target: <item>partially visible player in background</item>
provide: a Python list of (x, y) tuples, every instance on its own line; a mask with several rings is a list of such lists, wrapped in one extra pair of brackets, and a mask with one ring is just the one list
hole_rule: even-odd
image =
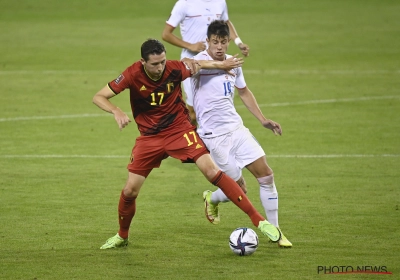
[(129, 88), (131, 108), (133, 116), (140, 133), (132, 150), (130, 163), (128, 165), (128, 178), (119, 198), (118, 210), (119, 230), (117, 234), (107, 240), (100, 249), (107, 249), (124, 247), (128, 246), (128, 239), (131, 222), (136, 212), (136, 200), (147, 177), (154, 168), (158, 168), (163, 160), (170, 156), (185, 162), (189, 161), (194, 162), (203, 175), (213, 184), (217, 186), (244, 212), (248, 215), (254, 225), (259, 228), (262, 233), (277, 242), (280, 238), (280, 231), (266, 220), (253, 206), (241, 188), (228, 176), (221, 172), (211, 158), (208, 151), (191, 123), (182, 97), (181, 82), (203, 67), (228, 70), (242, 65), (243, 59), (232, 58), (222, 61), (207, 61), (196, 63), (192, 60), (184, 62), (173, 60), (167, 60), (165, 47), (159, 40), (149, 39), (142, 44), (141, 51), (141, 59), (130, 66), (117, 77), (97, 92), (93, 98), (93, 103), (103, 110), (114, 115), (115, 120), (121, 130), (130, 123), (130, 119), (123, 111), (109, 100)]
[[(190, 58), (207, 48), (206, 40), (207, 36), (207, 26), (214, 20), (222, 20), (227, 22), (230, 30), (230, 37), (236, 44), (244, 56), (249, 56), (249, 47), (241, 41), (235, 28), (228, 16), (228, 8), (225, 0), (178, 0), (173, 8), (170, 16), (165, 25), (162, 35), (162, 39), (167, 42), (178, 47), (182, 48), (181, 59), (185, 57)], [(195, 123), (196, 117), (193, 108), (192, 100), (186, 99), (186, 103), (192, 123)], [(192, 94), (190, 78), (183, 81), (183, 89), (187, 96)], [(180, 26), (181, 38), (173, 34), (174, 30), (178, 25)]]
[[(192, 100), (197, 119), (198, 127), (197, 131), (210, 152), (211, 156), (220, 169), (237, 182), (245, 192), (247, 188), (241, 170), (246, 167), (258, 181), (260, 188), (260, 199), (264, 208), (268, 221), (279, 228), (278, 217), (278, 195), (274, 180), (273, 170), (268, 166), (265, 153), (259, 143), (244, 125), (240, 116), (236, 111), (234, 104), (234, 94), (236, 86), (239, 95), (246, 108), (254, 115), (263, 127), (269, 129), (276, 135), (282, 135), (281, 125), (264, 117), (253, 94), (246, 84), (242, 68), (231, 69), (234, 75), (228, 75), (222, 71), (201, 69), (198, 73), (191, 78), (193, 93)], [(230, 41), (228, 24), (221, 20), (216, 20), (209, 25), (207, 33), (208, 49), (194, 56), (194, 60), (216, 60), (223, 61), (232, 56), (226, 54)], [(219, 189), (213, 192), (207, 190), (203, 194), (206, 216), (211, 223), (216, 224), (220, 223), (220, 216), (218, 206), (220, 202), (228, 202), (229, 198)], [(291, 248), (292, 244), (283, 234), (278, 243), (280, 247)]]

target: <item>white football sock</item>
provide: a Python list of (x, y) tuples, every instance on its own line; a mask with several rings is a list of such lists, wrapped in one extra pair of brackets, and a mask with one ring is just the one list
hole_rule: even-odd
[(257, 178), (260, 186), (260, 198), (266, 214), (268, 221), (275, 226), (279, 228), (278, 217), (278, 195), (276, 187), (274, 183), (274, 179), (273, 174), (268, 176)]
[(228, 202), (230, 201), (228, 197), (224, 194), (222, 190), (218, 188), (216, 191), (212, 192), (211, 199), (211, 203), (216, 204), (221, 203), (219, 202), (225, 203), (223, 202)]

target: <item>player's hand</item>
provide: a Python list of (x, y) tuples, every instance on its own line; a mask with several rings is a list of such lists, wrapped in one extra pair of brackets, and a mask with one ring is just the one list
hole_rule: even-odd
[(192, 75), (196, 74), (200, 69), (200, 63), (197, 61), (193, 59), (187, 58), (186, 57), (180, 60), (185, 64), (188, 69), (190, 69)]
[(235, 55), (229, 58), (222, 61), (223, 70), (227, 71), (228, 74), (233, 75), (235, 74), (229, 70), (231, 70), (238, 67), (241, 67), (244, 62), (243, 58), (239, 57), (238, 59), (238, 54), (235, 54)]
[(191, 52), (198, 53), (206, 49), (206, 46), (205, 41), (201, 41), (190, 45), (189, 49)]
[(224, 65), (224, 70), (230, 70), (234, 68), (241, 67), (244, 62), (244, 59), (240, 57), (236, 57), (239, 55), (237, 54), (235, 54), (235, 55), (229, 58), (222, 61), (223, 67)]
[(262, 125), (266, 128), (270, 129), (275, 135), (282, 135), (282, 129), (279, 123), (266, 119), (268, 120), (262, 121)]
[(242, 55), (246, 57), (250, 56), (249, 55), (249, 51), (250, 49), (248, 45), (243, 43), (240, 43), (238, 46), (241, 51)]
[(116, 109), (112, 111), (114, 118), (117, 123), (119, 127), (120, 131), (130, 123), (128, 122), (132, 122), (131, 121), (127, 115), (119, 108)]

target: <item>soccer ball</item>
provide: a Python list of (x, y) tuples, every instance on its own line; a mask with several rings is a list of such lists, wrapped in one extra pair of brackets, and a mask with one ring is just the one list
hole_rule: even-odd
[(250, 255), (254, 253), (258, 247), (258, 237), (257, 235), (252, 229), (244, 227), (239, 227), (241, 228), (237, 228), (231, 233), (229, 241), (229, 245), (231, 249), (236, 255), (243, 256)]

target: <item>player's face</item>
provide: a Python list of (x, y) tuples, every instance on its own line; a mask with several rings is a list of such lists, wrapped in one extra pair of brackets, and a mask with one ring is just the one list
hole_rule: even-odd
[(225, 59), (225, 55), (229, 45), (229, 38), (228, 36), (222, 37), (215, 35), (211, 35), (210, 39), (207, 38), (208, 47), (207, 51), (211, 57), (215, 60), (223, 60)]
[(165, 52), (164, 52), (159, 55), (157, 54), (151, 54), (150, 53), (149, 58), (146, 62), (142, 57), (141, 62), (145, 69), (147, 74), (153, 79), (156, 80), (160, 78), (164, 70), (166, 62), (166, 56)]

